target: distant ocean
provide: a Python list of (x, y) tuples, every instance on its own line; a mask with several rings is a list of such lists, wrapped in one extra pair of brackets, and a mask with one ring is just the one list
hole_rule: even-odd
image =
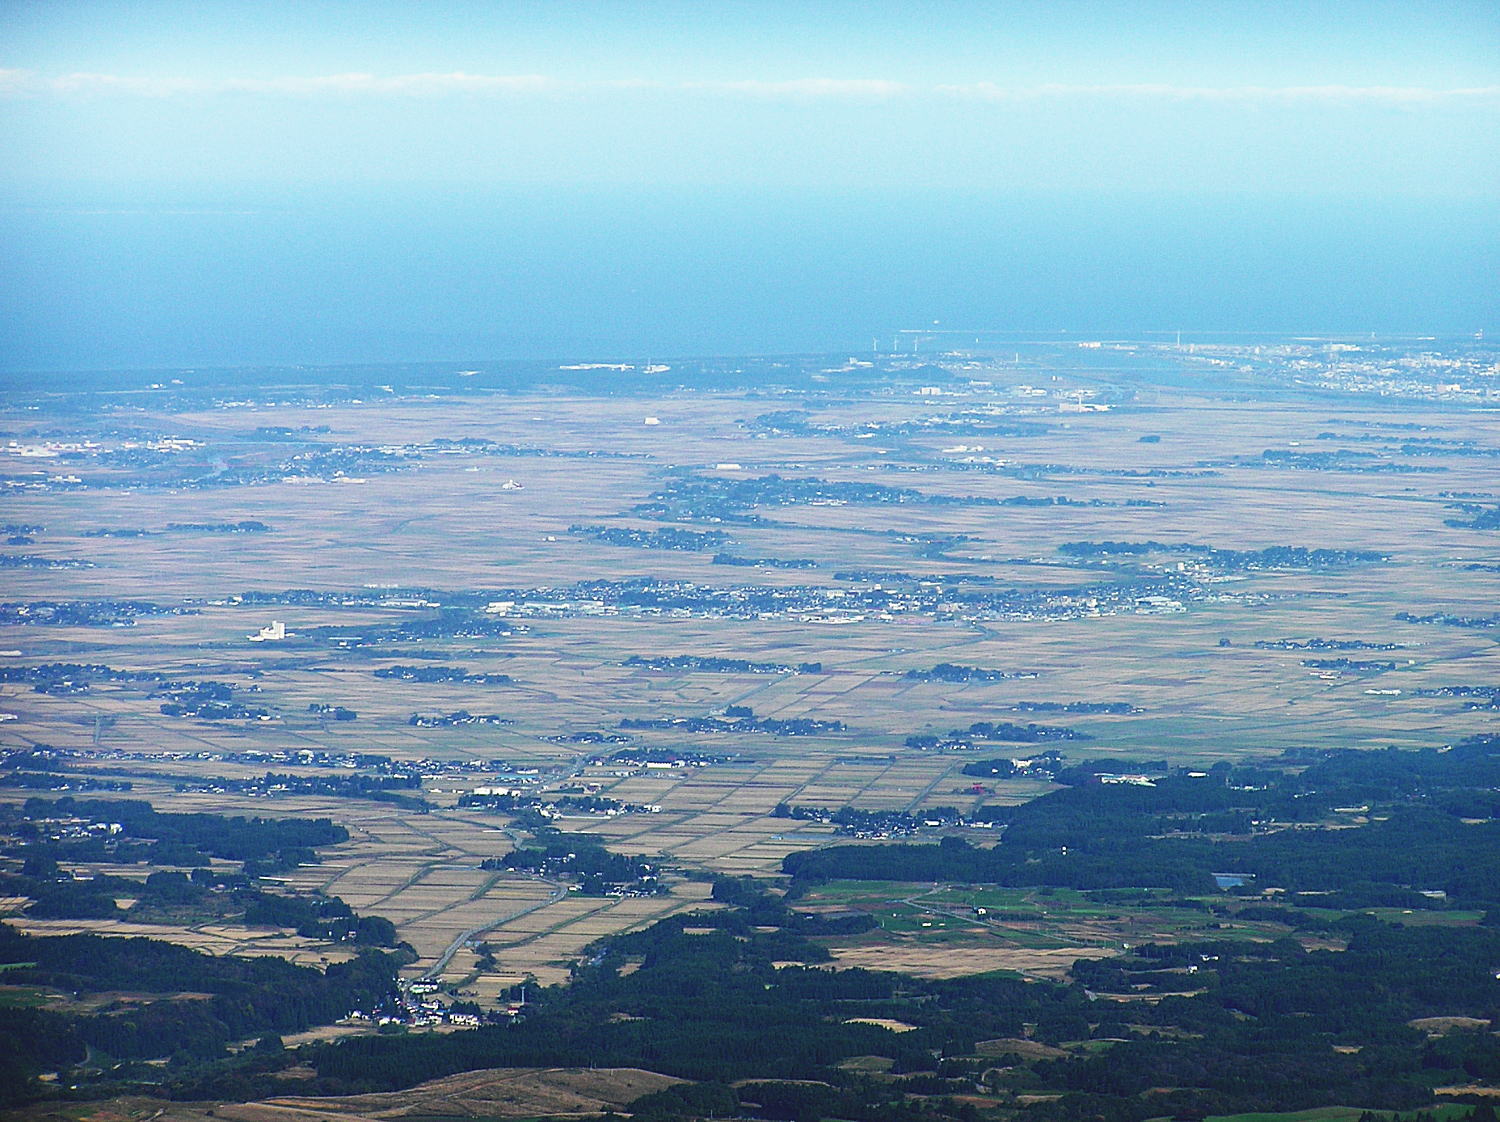
[(0, 371), (27, 371), (544, 358), (641, 362), (677, 356), (888, 349), (900, 328), (1124, 335), (1148, 332), (1463, 334), (1500, 332), (1500, 215), (1483, 203), (1187, 198), (693, 192), (673, 191), (454, 192), (444, 195), (348, 191), (311, 196), (25, 198), (0, 201)]

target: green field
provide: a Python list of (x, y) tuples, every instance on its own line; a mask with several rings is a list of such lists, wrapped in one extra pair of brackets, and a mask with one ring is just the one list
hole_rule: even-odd
[(1287, 934), (1290, 929), (1279, 923), (1243, 920), (1206, 911), (1208, 904), (1223, 904), (1221, 899), (1203, 898), (1204, 910), (1171, 905), (1164, 889), (1141, 894), (1160, 898), (1161, 904), (1103, 902), (1071, 889), (1009, 889), (979, 886), (938, 886), (892, 882), (833, 882), (811, 889), (796, 904), (813, 911), (838, 910), (863, 912), (874, 917), (880, 932), (856, 939), (861, 944), (890, 938), (913, 940), (925, 945), (984, 946), (999, 942), (1024, 948), (1047, 949), (1094, 947), (1116, 949), (1132, 943), (1193, 938), (1271, 939)]

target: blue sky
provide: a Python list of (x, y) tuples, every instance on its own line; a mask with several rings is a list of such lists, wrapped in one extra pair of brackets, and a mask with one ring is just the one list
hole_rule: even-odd
[(261, 77), (350, 71), (545, 73), (584, 80), (634, 78), (721, 80), (880, 77), (906, 81), (1137, 82), (1172, 80), (1193, 84), (1477, 85), (1493, 78), (1496, 14), (1490, 2), (1367, 0), (1288, 3), (1284, 0), (1129, 0), (930, 0), (923, 4), (856, 0), (532, 0), (393, 2), (368, 0), (10, 0), (4, 6), (9, 55), (15, 64), (46, 70), (221, 78), (233, 74)]
[(1493, 191), (1498, 168), (1493, 132), (1500, 115), (1500, 12), (1493, 3), (927, 3), (336, 3), (46, 2), (4, 5), (4, 138), (20, 183), (204, 184), (454, 180), (483, 183), (608, 182), (1080, 189), (1108, 180), (1123, 188), (1464, 194)]
[[(333, 362), (343, 325), (349, 358), (402, 357), (647, 345), (655, 314), (665, 347), (756, 347), (753, 317), (715, 337), (726, 308), (756, 307), (768, 348), (858, 337), (906, 308), (974, 315), (1016, 304), (966, 243), (1026, 256), (1057, 289), (1021, 328), (1066, 321), (1156, 328), (1196, 292), (1223, 291), (1223, 309), (1182, 306), (1191, 318), (1300, 329), (1277, 291), (1292, 281), (1316, 292), (1318, 261), (1340, 254), (1343, 288), (1306, 317), (1392, 322), (1405, 275), (1413, 318), (1455, 330), (1492, 314), (1500, 169), (1500, 7), (1489, 3), (1068, 2), (453, 3), (2, 0), (0, 33), (0, 230), (16, 254), (0, 275), (16, 338), (0, 356), (6, 366), (256, 360), (296, 355)], [(777, 310), (807, 319), (808, 273), (833, 285), (857, 260), (870, 301), (830, 292), (825, 317), (790, 335), (773, 331)], [(900, 295), (867, 277), (883, 240), (920, 256), (929, 251), (966, 275), (915, 264)], [(676, 293), (671, 310), (633, 305), (631, 284), (664, 285), (685, 272), (718, 276), (716, 302)], [(1226, 271), (1224, 254), (1255, 257), (1267, 239), (1288, 249), (1283, 268)], [(1177, 214), (1218, 258), (1162, 250)], [(260, 285), (231, 308), (228, 272), (253, 262)], [(511, 319), (475, 304), (473, 286), (502, 285)], [(721, 227), (750, 211), (766, 237), (725, 240)], [(608, 253), (655, 264), (608, 285)], [(420, 314), (406, 314), (401, 275), (425, 275)], [(1139, 275), (1156, 276), (1158, 300), (1141, 303)], [(494, 261), (472, 256), (475, 241), (497, 247)], [(324, 300), (321, 319), (289, 306)], [(140, 266), (138, 294), (122, 279)]]

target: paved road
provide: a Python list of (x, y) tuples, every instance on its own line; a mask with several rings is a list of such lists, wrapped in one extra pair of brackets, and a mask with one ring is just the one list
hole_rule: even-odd
[(507, 915), (497, 918), (491, 922), (468, 930), (459, 935), (447, 948), (432, 967), (422, 973), (421, 980), (432, 980), (438, 977), (458, 951), (470, 940), (487, 931), (555, 903), (566, 895), (566, 891), (562, 886), (548, 882), (551, 888), (551, 893), (547, 899), (525, 907)]

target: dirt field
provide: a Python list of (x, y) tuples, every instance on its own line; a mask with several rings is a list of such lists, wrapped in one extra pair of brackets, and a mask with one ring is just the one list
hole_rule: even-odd
[[(634, 1069), (491, 1069), (464, 1073), (424, 1083), (403, 1092), (342, 1097), (301, 1098), (292, 1097), (247, 1103), (176, 1103), (145, 1099), (120, 1099), (73, 1105), (48, 1104), (45, 1117), (70, 1122), (207, 1122), (211, 1119), (235, 1122), (362, 1122), (366, 1120), (443, 1118), (460, 1119), (559, 1117), (595, 1114), (622, 1106), (636, 1098), (682, 1081), (671, 1077)], [(4, 1112), (5, 1122), (38, 1122), (43, 1115), (22, 1109)]]
[(222, 1115), (248, 1122), (272, 1122), (276, 1110), (313, 1111), (323, 1118), (382, 1119), (435, 1116), (455, 1118), (527, 1117), (593, 1113), (622, 1106), (634, 1099), (680, 1082), (671, 1077), (634, 1069), (499, 1069), (463, 1073), (419, 1085), (407, 1091), (344, 1097), (307, 1099), (291, 1098), (271, 1100), (241, 1108), (255, 1113)]
[(879, 970), (892, 970), (929, 978), (950, 978), (993, 971), (1009, 971), (1029, 977), (1062, 980), (1074, 962), (1080, 959), (1108, 957), (1119, 952), (1103, 948), (1076, 947), (1041, 949), (1006, 946), (956, 948), (940, 946), (882, 944), (878, 946), (844, 947), (834, 949), (835, 960), (839, 966)]

